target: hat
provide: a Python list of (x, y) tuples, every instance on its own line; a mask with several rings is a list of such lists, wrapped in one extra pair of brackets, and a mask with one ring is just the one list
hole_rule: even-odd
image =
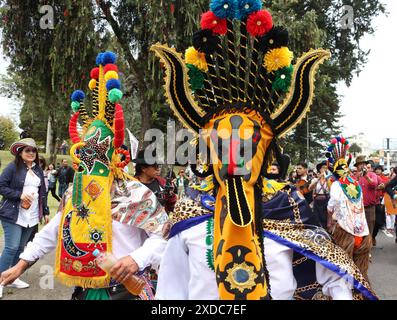
[(31, 138), (24, 138), (12, 144), (10, 148), (10, 151), (14, 156), (17, 155), (20, 150), (25, 147), (32, 147), (36, 149), (38, 149), (36, 144), (34, 140)]
[(316, 167), (316, 171), (319, 172), (321, 171), (319, 170), (323, 167), (321, 166), (327, 166), (327, 162), (326, 161), (322, 161), (322, 162), (317, 164)]
[[(135, 159), (132, 160), (132, 162), (139, 165), (152, 166), (156, 164), (161, 164), (157, 159), (153, 157), (149, 157), (149, 159), (145, 159), (145, 151), (144, 149), (139, 151), (138, 152)], [(151, 161), (146, 161), (149, 160)]]
[(354, 165), (355, 166), (356, 166), (361, 163), (363, 163), (367, 164), (370, 162), (366, 160), (366, 156), (362, 155), (359, 155), (356, 159), (356, 161)]

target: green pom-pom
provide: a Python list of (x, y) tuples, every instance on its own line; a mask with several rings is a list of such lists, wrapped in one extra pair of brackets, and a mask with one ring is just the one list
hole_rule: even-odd
[(204, 87), (204, 76), (202, 72), (195, 66), (190, 64), (187, 64), (187, 66), (189, 70), (188, 72), (190, 80), (189, 81), (191, 88), (194, 91), (201, 89)]
[(80, 103), (76, 101), (73, 101), (71, 104), (72, 109), (75, 113), (76, 112), (78, 111), (80, 107)]
[(115, 103), (122, 99), (123, 95), (122, 91), (116, 88), (110, 90), (108, 94), (109, 101), (112, 103)]
[(290, 66), (282, 68), (282, 69), (276, 71), (275, 75), (275, 79), (273, 82), (272, 88), (276, 91), (280, 91), (284, 93), (288, 92), (289, 89), (291, 85), (292, 79), (293, 67), (291, 64)]

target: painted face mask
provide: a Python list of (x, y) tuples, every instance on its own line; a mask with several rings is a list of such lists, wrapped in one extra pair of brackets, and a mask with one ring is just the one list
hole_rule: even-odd
[(362, 194), (362, 190), (358, 182), (352, 177), (349, 167), (352, 160), (352, 155), (348, 151), (350, 147), (348, 140), (342, 137), (337, 137), (332, 139), (327, 151), (326, 155), (328, 159), (328, 167), (340, 184), (344, 193), (348, 198), (350, 200), (355, 203), (360, 201)]
[(209, 149), (212, 168), (207, 174), (214, 174), (217, 184), (214, 220), (214, 263), (220, 299), (268, 299), (269, 295), (263, 251), (261, 200), (261, 191), (268, 166), (281, 155), (276, 139), (282, 137), (297, 125), (305, 115), (312, 102), (315, 70), (322, 61), (330, 56), (329, 52), (322, 50), (313, 50), (303, 56), (292, 66), (293, 53), (288, 49), (288, 32), (283, 28), (273, 27), (272, 18), (268, 11), (262, 9), (261, 1), (239, 1), (211, 1), (211, 10), (203, 14), (201, 24), (202, 29), (193, 35), (193, 46), (186, 50), (185, 59), (173, 49), (159, 44), (152, 46), (152, 50), (160, 57), (165, 68), (166, 94), (170, 106), (183, 125), (196, 133)]
[[(97, 59), (97, 67), (91, 71), (91, 80), (88, 87), (92, 90), (92, 118), (88, 115), (83, 102), (86, 94), (79, 90), (75, 91), (71, 96), (73, 113), (69, 125), (69, 132), (73, 145), (70, 152), (76, 171), (72, 191), (72, 195), (66, 202), (63, 207), (57, 251), (56, 266), (56, 276), (65, 284), (87, 288), (104, 287), (108, 285), (110, 280), (109, 275), (100, 269), (96, 264), (92, 253), (95, 249), (112, 252), (112, 240), (111, 195), (110, 190), (115, 177), (122, 178), (124, 174), (122, 168), (128, 164), (130, 155), (121, 148), (124, 140), (124, 119), (122, 107), (118, 102), (122, 97), (115, 54), (111, 52), (100, 53)], [(77, 132), (77, 122), (80, 117), (82, 125), (82, 133)], [(125, 155), (126, 159), (122, 163), (120, 155)]]

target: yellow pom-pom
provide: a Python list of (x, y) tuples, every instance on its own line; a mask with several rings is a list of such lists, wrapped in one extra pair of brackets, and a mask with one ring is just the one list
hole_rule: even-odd
[(266, 54), (264, 60), (264, 65), (269, 73), (277, 70), (288, 66), (291, 64), (293, 57), (293, 52), (291, 52), (287, 47), (283, 47), (281, 48), (273, 49)]
[(105, 75), (105, 80), (107, 81), (111, 79), (119, 79), (119, 76), (117, 72), (115, 71), (108, 71)]
[(198, 51), (193, 47), (191, 47), (186, 50), (185, 55), (185, 60), (187, 64), (190, 64), (195, 66), (199, 69), (204, 72), (208, 72), (208, 66), (206, 61), (205, 54)]
[(94, 90), (96, 87), (97, 83), (96, 79), (91, 79), (89, 83), (89, 88), (90, 90)]

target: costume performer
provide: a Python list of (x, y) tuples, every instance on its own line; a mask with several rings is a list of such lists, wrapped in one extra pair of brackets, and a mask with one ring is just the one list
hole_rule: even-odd
[[(163, 237), (168, 221), (168, 216), (151, 191), (134, 178), (128, 176), (123, 169), (129, 162), (129, 152), (121, 148), (124, 140), (124, 120), (122, 107), (118, 102), (122, 97), (115, 53), (106, 52), (98, 55), (96, 68), (91, 71), (91, 80), (88, 87), (92, 90), (93, 106), (92, 119), (88, 116), (83, 103), (85, 96), (79, 89), (72, 94), (72, 108), (74, 112), (71, 118), (69, 128), (70, 136), (74, 144), (70, 151), (75, 164), (76, 171), (72, 189), (66, 195), (58, 213), (27, 247), (20, 257), (18, 265), (2, 274), (2, 281), (8, 282), (45, 254), (56, 248), (55, 276), (64, 284), (77, 287), (73, 299), (151, 299), (153, 295), (149, 280), (140, 297), (133, 296), (119, 283), (138, 271), (146, 279), (145, 270), (151, 266), (158, 266), (166, 243)], [(96, 249), (113, 253), (118, 260), (111, 280), (110, 274), (97, 267), (93, 253)], [(77, 124), (79, 116), (83, 126), (83, 133), (81, 137), (77, 130)], [(124, 155), (126, 159), (122, 163), (120, 155)]]
[(332, 140), (327, 153), (329, 169), (333, 174), (336, 180), (331, 186), (330, 197), (327, 208), (330, 216), (329, 223), (329, 229), (336, 243), (345, 250), (359, 268), (364, 277), (368, 279), (367, 273), (369, 264), (369, 257), (372, 244), (372, 239), (369, 235), (369, 230), (366, 218), (362, 189), (358, 182), (351, 176), (349, 168), (352, 158), (351, 154), (348, 155), (349, 143), (344, 137), (337, 137)]
[[(275, 240), (281, 238), (281, 232), (289, 233), (288, 244), (305, 254), (309, 243), (303, 236), (307, 234), (299, 215), (288, 222), (270, 220), (263, 223), (263, 203), (261, 199), (261, 192), (268, 167), (275, 159), (279, 162), (281, 155), (277, 141), (297, 125), (305, 115), (312, 103), (315, 71), (321, 62), (331, 55), (326, 50), (313, 50), (301, 57), (294, 66), (290, 65), (294, 54), (288, 49), (288, 33), (284, 28), (273, 26), (271, 14), (261, 8), (261, 1), (213, 0), (210, 5), (211, 10), (203, 14), (201, 22), (202, 29), (193, 36), (194, 45), (185, 52), (185, 60), (174, 49), (156, 43), (152, 48), (161, 59), (166, 69), (166, 95), (173, 111), (184, 125), (199, 135), (209, 149), (212, 165), (206, 175), (214, 174), (216, 184), (214, 214), (214, 267), (219, 299), (270, 299), (268, 272), (263, 254), (263, 226)], [(318, 246), (318, 260), (325, 259), (327, 252)], [(195, 208), (187, 208), (185, 214), (195, 212)], [(318, 235), (314, 231), (310, 236)]]

